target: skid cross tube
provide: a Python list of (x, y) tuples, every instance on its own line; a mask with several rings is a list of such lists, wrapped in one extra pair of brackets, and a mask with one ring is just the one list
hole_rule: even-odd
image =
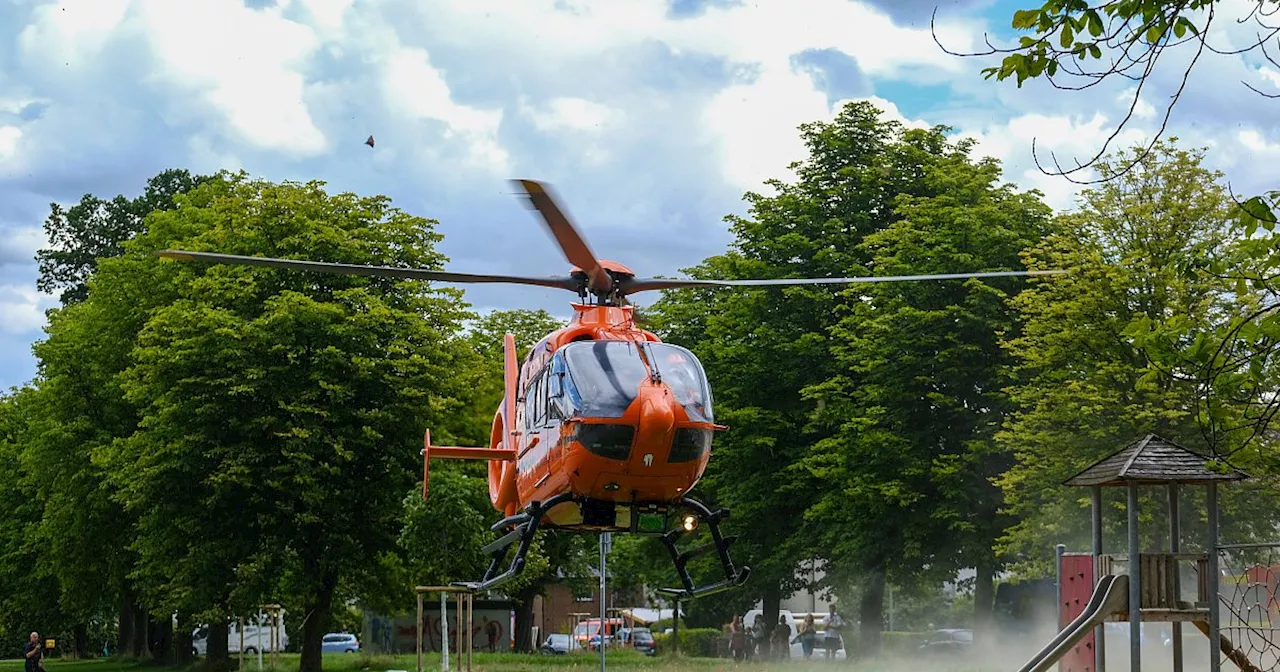
[[(739, 586), (749, 577), (750, 568), (746, 566), (736, 569), (727, 549), (736, 537), (723, 537), (718, 522), (729, 517), (729, 510), (721, 508), (713, 512), (698, 501), (685, 497), (679, 503), (693, 511), (695, 516), (708, 526), (712, 541), (684, 552), (680, 552), (675, 542), (684, 532), (678, 528), (663, 535), (661, 539), (670, 554), (683, 588), (660, 588), (657, 592), (670, 596), (676, 600), (684, 600), (717, 593)], [(717, 551), (725, 577), (722, 581), (703, 586), (695, 586), (692, 576), (688, 573), (687, 563), (695, 557), (709, 553)]]
[[(477, 582), (456, 582), (451, 585), (463, 587), (472, 592), (489, 590), (518, 576), (524, 569), (528, 551), (539, 529), (543, 515), (552, 508), (565, 502), (572, 501), (573, 497), (570, 493), (562, 493), (545, 502), (531, 502), (525, 512), (508, 517), (493, 526), (493, 531), (498, 531), (509, 524), (514, 527), (497, 540), (484, 548), (485, 552), (492, 555), (491, 561), (482, 579)], [(517, 546), (515, 554), (507, 571), (498, 574), (508, 550), (513, 544)]]

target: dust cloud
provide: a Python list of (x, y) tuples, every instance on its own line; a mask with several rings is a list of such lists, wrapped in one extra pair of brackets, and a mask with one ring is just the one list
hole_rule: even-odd
[[(789, 670), (850, 670), (854, 672), (1015, 672), (1040, 651), (1057, 633), (1051, 626), (1033, 629), (1020, 629), (1015, 632), (989, 629), (985, 635), (978, 633), (973, 644), (964, 652), (927, 653), (917, 650), (865, 659), (855, 655), (851, 661), (825, 661), (818, 652), (809, 662), (795, 657), (788, 662), (766, 664), (766, 669)], [(1171, 628), (1164, 622), (1143, 625), (1142, 665), (1145, 670), (1173, 670)], [(1129, 623), (1107, 623), (1105, 641), (1106, 669), (1113, 671), (1129, 670)], [(1184, 624), (1182, 637), (1184, 670), (1208, 670), (1209, 651), (1208, 640), (1191, 624)], [(1048, 669), (1057, 672), (1059, 666), (1055, 664)]]

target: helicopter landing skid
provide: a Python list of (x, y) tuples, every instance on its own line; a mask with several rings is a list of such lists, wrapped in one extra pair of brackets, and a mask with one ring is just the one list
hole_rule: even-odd
[[(685, 531), (678, 528), (668, 532), (660, 538), (670, 553), (683, 588), (661, 588), (656, 591), (677, 600), (686, 600), (722, 592), (739, 586), (746, 581), (750, 574), (750, 568), (746, 566), (735, 569), (727, 548), (737, 537), (723, 537), (718, 522), (729, 517), (729, 510), (721, 508), (713, 512), (701, 503), (686, 497), (679, 502), (693, 510), (696, 516), (706, 524), (712, 537), (712, 542), (681, 552), (676, 546), (676, 541)], [(687, 563), (693, 558), (713, 552), (718, 554), (725, 576), (724, 580), (704, 586), (695, 587), (694, 582), (687, 569)]]
[[(493, 525), (490, 530), (497, 531), (510, 527), (510, 531), (495, 541), (484, 547), (483, 552), (493, 557), (482, 580), (477, 582), (455, 582), (451, 585), (467, 588), (472, 593), (491, 589), (516, 577), (522, 572), (525, 566), (526, 556), (539, 528), (542, 517), (550, 509), (562, 503), (572, 500), (572, 494), (566, 493), (556, 496), (543, 503), (533, 502), (522, 512), (506, 517)], [(508, 550), (513, 545), (517, 546), (515, 555), (508, 569), (500, 574), (497, 573), (505, 558)]]

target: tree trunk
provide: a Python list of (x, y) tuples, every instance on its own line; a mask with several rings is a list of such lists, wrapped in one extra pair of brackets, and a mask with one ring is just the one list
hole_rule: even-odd
[(73, 635), (74, 654), (76, 658), (83, 659), (88, 657), (88, 637), (87, 626), (83, 623), (78, 623), (74, 626)]
[(209, 667), (216, 669), (226, 669), (229, 665), (229, 624), (225, 618), (218, 618), (209, 624), (206, 653), (206, 661)]
[(977, 562), (975, 581), (974, 628), (976, 641), (983, 641), (984, 637), (990, 633), (991, 619), (994, 600), (994, 590), (995, 564), (992, 558), (988, 557)]
[(870, 657), (879, 655), (882, 636), (884, 611), (885, 585), (886, 578), (883, 564), (869, 569), (864, 579), (864, 587), (860, 603), (860, 645), (863, 655)]
[(179, 612), (177, 619), (177, 627), (174, 638), (175, 658), (178, 665), (184, 667), (192, 663), (194, 659), (194, 652), (191, 621), (187, 614)]
[(118, 619), (118, 629), (114, 654), (118, 657), (124, 657), (130, 655), (133, 640), (134, 612), (134, 599), (132, 594), (126, 589), (121, 601)]
[(534, 584), (523, 588), (515, 597), (516, 604), (515, 623), (515, 648), (517, 652), (528, 653), (534, 652), (534, 645), (532, 637), (533, 613), (533, 604), (535, 599), (542, 591), (542, 585)]
[[(762, 641), (760, 654), (762, 658), (767, 659), (771, 651), (771, 634), (778, 622), (781, 603), (781, 593), (780, 586), (776, 583), (771, 583), (764, 587), (762, 603), (762, 613), (760, 617), (763, 621), (764, 629), (764, 637)], [(750, 627), (755, 625), (751, 624), (743, 624)]]
[(338, 582), (338, 576), (330, 574), (321, 578), (319, 589), (313, 597), (310, 604), (304, 605), (306, 615), (302, 628), (302, 639), (300, 663), (300, 672), (321, 672), (322, 664), (322, 639), (328, 628), (334, 593)]
[(152, 653), (156, 659), (170, 663), (174, 662), (173, 639), (173, 621), (171, 617), (153, 622)]
[(132, 640), (130, 646), (131, 655), (136, 658), (143, 658), (148, 654), (149, 614), (140, 604), (135, 603), (133, 610)]

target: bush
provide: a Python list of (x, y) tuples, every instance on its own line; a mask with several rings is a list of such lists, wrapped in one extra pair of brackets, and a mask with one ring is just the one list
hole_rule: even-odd
[[(664, 631), (668, 628), (673, 628), (673, 619), (667, 618), (654, 622), (648, 626), (651, 631), (656, 634)], [(684, 630), (687, 626), (685, 619), (680, 619), (679, 625), (681, 630)]]
[[(679, 649), (682, 655), (698, 657), (717, 657), (717, 641), (722, 638), (727, 639), (727, 635), (718, 629), (710, 628), (700, 628), (688, 629), (682, 628), (678, 631), (680, 642)], [(676, 648), (671, 634), (655, 634), (654, 638), (660, 655), (672, 654)]]

